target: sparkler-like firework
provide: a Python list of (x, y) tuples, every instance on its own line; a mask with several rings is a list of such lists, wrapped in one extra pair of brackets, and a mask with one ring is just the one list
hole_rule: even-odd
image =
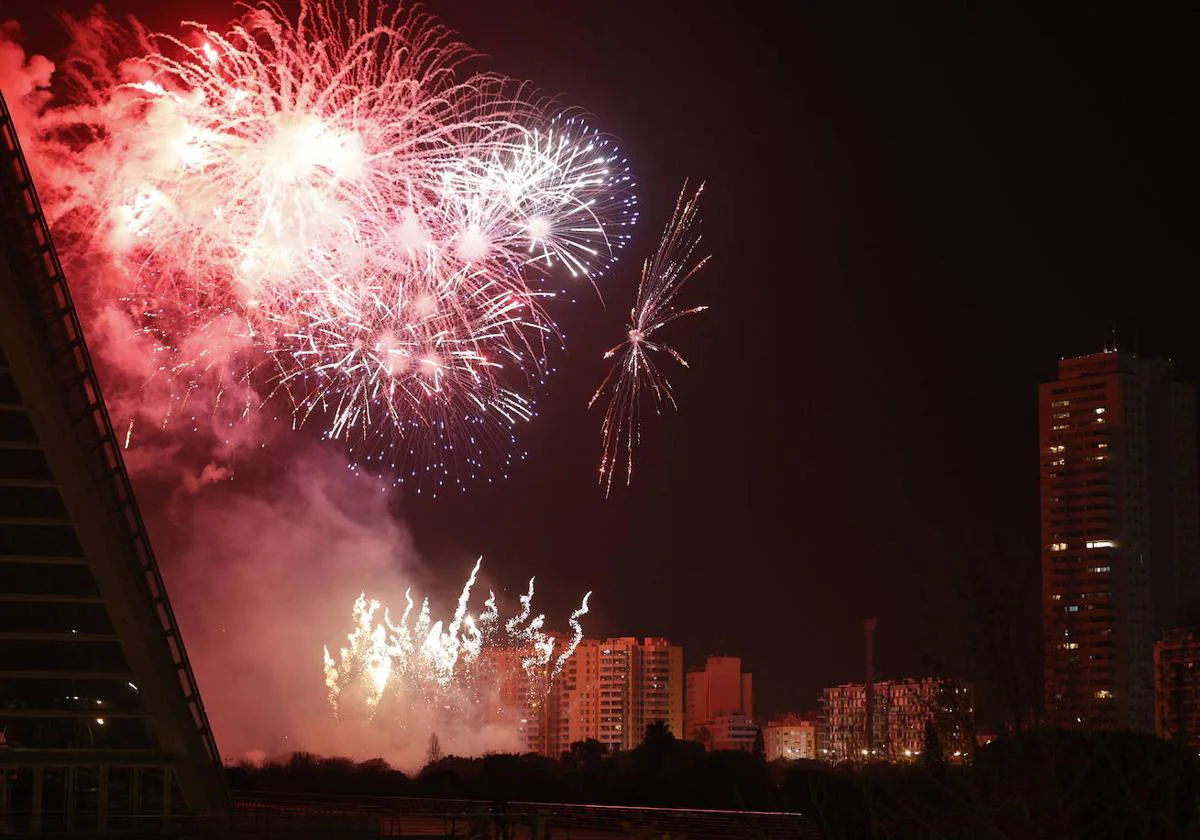
[(656, 252), (643, 264), (635, 303), (631, 310), (626, 339), (606, 352), (605, 357), (617, 359), (589, 403), (589, 408), (606, 394), (608, 401), (602, 425), (603, 450), (599, 470), (599, 479), (607, 497), (610, 493), (614, 475), (623, 456), (627, 485), (632, 479), (634, 449), (640, 441), (643, 393), (648, 391), (653, 398), (656, 412), (660, 412), (664, 401), (677, 408), (670, 382), (654, 363), (651, 352), (665, 353), (686, 368), (688, 363), (675, 349), (652, 338), (657, 331), (678, 319), (705, 310), (705, 305), (678, 311), (674, 306), (675, 298), (685, 283), (703, 268), (709, 256), (694, 260), (693, 255), (702, 238), (696, 229), (703, 183), (689, 199), (685, 182)]
[[(55, 231), (69, 258), (101, 261), (125, 280), (93, 291), (92, 302), (121, 312), (152, 343), (160, 377), (170, 379), (177, 401), (202, 393), (283, 394), (294, 407), (295, 425), (320, 421), (326, 436), (346, 441), (358, 465), (404, 477), (429, 472), (441, 484), (482, 475), (490, 450), (513, 458), (516, 425), (533, 416), (533, 392), (547, 373), (547, 349), (558, 331), (544, 304), (555, 295), (543, 286), (558, 273), (594, 281), (610, 266), (638, 215), (629, 167), (611, 143), (575, 115), (551, 118), (525, 87), (493, 74), (462, 74), (473, 52), (427, 15), (370, 1), (304, 0), (295, 19), (269, 1), (247, 10), (223, 33), (189, 21), (180, 35), (151, 33), (135, 21), (123, 27), (98, 14), (70, 25), (77, 50), (66, 64), (67, 102), (46, 110), (37, 123), (34, 161)], [(257, 408), (249, 396), (240, 413)]]
[(433, 620), (428, 598), (415, 611), (410, 591), (405, 593), (406, 605), (397, 623), (380, 603), (361, 594), (353, 606), (354, 628), (336, 658), (325, 648), (324, 665), (329, 701), (338, 717), (357, 716), (386, 719), (402, 726), (415, 709), (440, 709), (453, 717), (458, 726), (520, 720), (542, 701), (562, 667), (583, 637), (579, 619), (587, 613), (590, 591), (570, 619), (571, 635), (560, 640), (544, 629), (545, 615), (532, 616), (534, 581), (530, 580), (527, 593), (520, 598), (520, 612), (506, 620), (500, 616), (495, 593), (491, 591), (478, 618), (468, 612), (471, 595), (482, 561), (477, 561), (448, 621)]

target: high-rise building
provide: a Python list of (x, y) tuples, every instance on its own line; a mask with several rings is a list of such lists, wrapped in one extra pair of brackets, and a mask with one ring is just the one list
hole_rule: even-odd
[(923, 678), (876, 682), (873, 686), (872, 743), (867, 744), (867, 688), (865, 684), (848, 684), (824, 689), (822, 700), (825, 734), (819, 757), (834, 763), (871, 760), (902, 761), (915, 759), (923, 751), (926, 723), (932, 723), (944, 754), (952, 760), (967, 758), (974, 744), (974, 691), (972, 685), (961, 680), (938, 678)]
[(1060, 361), (1057, 380), (1039, 386), (1043, 616), (1046, 712), (1052, 723), (1089, 728), (1153, 731), (1152, 646), (1165, 628), (1182, 622), (1184, 611), (1200, 592), (1197, 485), (1195, 389), (1174, 380), (1170, 363), (1113, 351)]
[(788, 714), (776, 720), (770, 721), (763, 729), (765, 757), (767, 761), (808, 759), (812, 760), (818, 757), (817, 734), (820, 723), (815, 715), (800, 715)]
[(662, 638), (648, 637), (635, 648), (634, 671), (634, 696), (635, 700), (634, 719), (635, 733), (639, 739), (643, 737), (647, 726), (657, 721), (665, 722), (669, 731), (677, 738), (684, 737), (684, 703), (683, 648)]
[(627, 750), (638, 746), (644, 738), (646, 726), (662, 719), (673, 734), (681, 734), (683, 723), (683, 649), (661, 638), (620, 637), (601, 640), (583, 639), (565, 663), (553, 686), (547, 704), (544, 746), (538, 750), (554, 758), (569, 749), (572, 743), (592, 739), (599, 741), (610, 750)]
[(1155, 696), (1155, 732), (1161, 738), (1186, 746), (1194, 752), (1200, 752), (1200, 626), (1169, 629), (1154, 648)]
[[(0, 733), (0, 824), (22, 820), (18, 831), (120, 829), (121, 821), (139, 814), (221, 810), (230, 803), (224, 773), (172, 609), (136, 503), (68, 289), (5, 106), (0, 97)], [(42, 816), (51, 811), (69, 824), (47, 825)], [(24, 815), (8, 821), (4, 810)]]
[(688, 739), (704, 741), (711, 738), (711, 725), (716, 715), (731, 714), (753, 715), (753, 705), (752, 674), (741, 672), (741, 659), (737, 657), (709, 656), (703, 666), (689, 669), (686, 676), (686, 707), (684, 728)]
[(630, 748), (640, 743), (641, 734), (634, 731), (633, 713), (635, 704), (633, 678), (634, 649), (637, 643), (635, 638), (626, 637), (606, 639), (600, 645), (598, 688), (598, 716), (597, 739), (611, 751)]

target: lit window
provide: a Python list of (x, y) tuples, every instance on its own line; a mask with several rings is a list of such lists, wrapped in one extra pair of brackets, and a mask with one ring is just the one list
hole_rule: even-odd
[(1098, 407), (1094, 410), (1097, 415), (1104, 414), (1106, 410), (1104, 407)]
[(1067, 650), (1075, 650), (1079, 648), (1079, 644), (1074, 642), (1068, 642), (1060, 645), (1061, 648)]
[(1108, 548), (1116, 548), (1116, 543), (1111, 540), (1097, 540), (1095, 541), (1089, 541), (1085, 544), (1088, 549)]
[(1096, 691), (1094, 695), (1096, 699), (1112, 699), (1113, 695), (1111, 691), (1101, 689)]
[(1055, 542), (1057, 543), (1052, 543), (1050, 547), (1051, 551), (1065, 551), (1067, 548), (1067, 543), (1063, 542)]
[(1087, 570), (1091, 573), (1104, 574), (1111, 572), (1111, 566), (1097, 566), (1095, 567), (1091, 567)]

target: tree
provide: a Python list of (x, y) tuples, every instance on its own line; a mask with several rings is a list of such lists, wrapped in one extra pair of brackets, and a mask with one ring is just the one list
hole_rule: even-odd
[(757, 727), (753, 748), (753, 753), (756, 758), (765, 760), (765, 742), (764, 733), (762, 727)]
[(599, 764), (607, 750), (606, 744), (592, 738), (571, 743), (569, 755), (577, 767), (593, 768)]
[(939, 736), (931, 718), (926, 720), (924, 732), (924, 742), (921, 756), (924, 763), (932, 769), (940, 768), (945, 765), (945, 757)]
[(712, 740), (712, 734), (710, 729), (705, 726), (699, 726), (694, 731), (693, 736), (693, 740), (703, 745), (706, 750), (711, 746)]
[(674, 736), (665, 720), (656, 720), (647, 725), (644, 738), (644, 744), (649, 747), (665, 746), (675, 740)]
[(440, 742), (436, 733), (432, 733), (429, 739), (426, 754), (426, 766), (432, 765), (438, 762), (443, 756), (440, 746)]

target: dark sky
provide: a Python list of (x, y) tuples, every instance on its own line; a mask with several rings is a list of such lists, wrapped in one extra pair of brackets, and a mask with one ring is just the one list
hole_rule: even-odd
[[(1175, 357), (1187, 379), (1197, 378), (1194, 287), (1197, 275), (1196, 17), (1174, 4), (1127, 6), (1119, 16), (1050, 3), (1028, 15), (1010, 7), (914, 10), (910, 4), (760, 4), (750, 7), (674, 2), (499, 3), (478, 1), (430, 4), (499, 70), (526, 79), (588, 111), (625, 149), (640, 180), (643, 217), (629, 256), (638, 259), (651, 247), (684, 178), (707, 180), (704, 235), (714, 260), (684, 297), (713, 309), (671, 329), (692, 369), (673, 373), (681, 412), (650, 423), (633, 484), (606, 501), (595, 484), (600, 416), (583, 408), (604, 370), (599, 354), (618, 338), (635, 281), (634, 259), (626, 259), (604, 288), (608, 312), (587, 296), (559, 315), (569, 343), (539, 417), (522, 437), (528, 456), (507, 481), (447, 498), (398, 501), (421, 551), (456, 584), (468, 560), (485, 553), (492, 576), (515, 585), (537, 573), (543, 606), (552, 617), (566, 614), (583, 589), (594, 589), (591, 634), (665, 635), (683, 644), (692, 663), (711, 653), (740, 654), (755, 677), (760, 713), (812, 707), (820, 687), (862, 677), (861, 619), (878, 615), (877, 665), (883, 676), (919, 673), (954, 624), (945, 620), (964, 569), (986, 568), (1017, 581), (1010, 608), (1037, 616), (1036, 383), (1053, 376), (1057, 357), (1102, 349), (1114, 330), (1121, 347)], [(189, 0), (185, 13), (219, 25), (228, 7), (209, 0)], [(152, 2), (110, 5), (167, 26)]]

